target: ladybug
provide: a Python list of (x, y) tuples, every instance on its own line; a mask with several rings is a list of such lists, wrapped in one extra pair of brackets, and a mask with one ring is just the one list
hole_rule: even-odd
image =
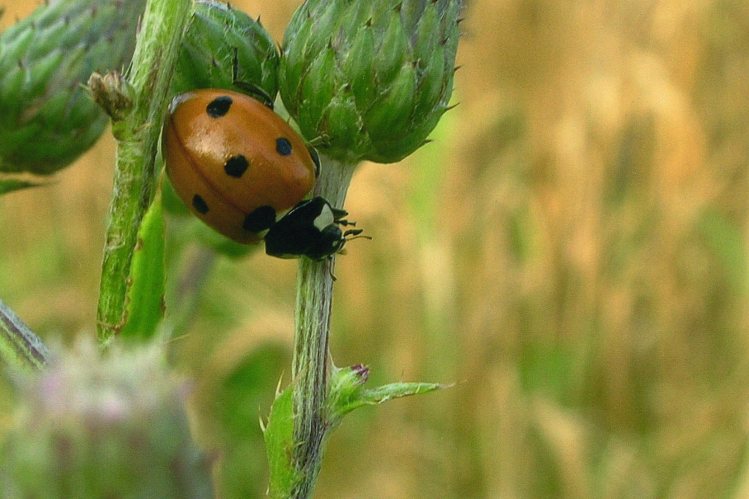
[(319, 174), (320, 164), (314, 149), (308, 148), (301, 137), (267, 104), (241, 93), (220, 89), (202, 89), (181, 94), (173, 99), (162, 135), (162, 147), (167, 173), (178, 195), (198, 218), (225, 236), (240, 243), (250, 244), (265, 239), (267, 255), (285, 258), (304, 256), (319, 260), (341, 251), (346, 241), (362, 232), (358, 229), (341, 229), (354, 223), (345, 220), (346, 211), (332, 207), (322, 196), (305, 200)]

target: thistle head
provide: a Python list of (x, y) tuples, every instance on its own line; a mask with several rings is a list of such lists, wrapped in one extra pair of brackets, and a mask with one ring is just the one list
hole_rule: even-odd
[(137, 497), (148, 491), (155, 497), (211, 497), (208, 461), (191, 440), (184, 404), (186, 388), (183, 382), (170, 375), (161, 349), (155, 345), (130, 351), (112, 347), (106, 356), (101, 356), (96, 346), (91, 341), (79, 343), (75, 349), (52, 360), (45, 371), (36, 377), (23, 380), (16, 422), (3, 448), (3, 465), (0, 469), (0, 497)]
[(259, 21), (251, 18), (243, 12), (223, 3), (210, 0), (199, 0), (196, 5), (182, 44), (172, 84), (172, 94), (177, 95), (190, 90), (202, 88), (231, 88), (237, 84), (251, 85), (260, 89), (272, 98), (276, 96), (279, 55), (275, 43)]
[(337, 0), (307, 0), (295, 13), (285, 35), (282, 51), (279, 81), (281, 96), (286, 107), (308, 139), (321, 138), (320, 150), (330, 157), (349, 162), (364, 160), (386, 163), (399, 161), (422, 145), (448, 107), (453, 85), (454, 65), (459, 35), (458, 24), (462, 0), (389, 0), (367, 1)]

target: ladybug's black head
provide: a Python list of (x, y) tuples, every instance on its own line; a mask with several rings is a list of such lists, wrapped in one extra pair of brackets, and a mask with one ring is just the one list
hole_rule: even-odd
[(314, 260), (320, 260), (332, 255), (341, 251), (348, 240), (361, 234), (362, 229), (350, 229), (344, 230), (340, 228), (354, 224), (344, 219), (346, 211), (332, 207), (328, 201), (321, 197), (316, 197), (298, 204), (271, 227), (265, 237), (266, 251), (268, 255), (284, 258), (292, 258), (300, 256), (305, 256)]

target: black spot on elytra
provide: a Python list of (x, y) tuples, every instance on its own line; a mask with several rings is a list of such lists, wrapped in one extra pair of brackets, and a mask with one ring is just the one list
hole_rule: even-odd
[(207, 213), (209, 211), (209, 207), (203, 198), (199, 194), (194, 194), (192, 201), (192, 206), (198, 213), (203, 214)]
[(206, 107), (206, 111), (208, 115), (214, 118), (218, 118), (223, 116), (227, 114), (233, 102), (231, 97), (224, 95), (225, 96), (220, 96), (211, 101)]
[(290, 142), (287, 138), (283, 137), (276, 138), (276, 150), (279, 154), (283, 156), (287, 156), (291, 154), (292, 150), (292, 146)]
[(225, 162), (224, 168), (225, 172), (228, 176), (236, 178), (240, 178), (245, 172), (249, 168), (249, 163), (247, 159), (243, 155), (239, 154), (231, 157)]
[(248, 231), (255, 232), (259, 232), (270, 228), (275, 223), (276, 211), (270, 206), (265, 205), (256, 209), (245, 217), (242, 227)]

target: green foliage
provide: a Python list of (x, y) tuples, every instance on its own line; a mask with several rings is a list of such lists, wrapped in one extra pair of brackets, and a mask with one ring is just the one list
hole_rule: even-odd
[(269, 495), (274, 498), (279, 498), (289, 497), (301, 478), (291, 458), (293, 454), (294, 441), (293, 395), (294, 385), (290, 385), (278, 393), (273, 403), (267, 422), (264, 426), (264, 436), (269, 467)]
[(158, 197), (151, 205), (143, 220), (139, 233), (129, 277), (130, 285), (128, 289), (127, 306), (127, 322), (120, 332), (120, 336), (124, 339), (133, 339), (141, 341), (153, 339), (164, 314), (165, 271), (164, 248), (164, 222), (162, 206)]

